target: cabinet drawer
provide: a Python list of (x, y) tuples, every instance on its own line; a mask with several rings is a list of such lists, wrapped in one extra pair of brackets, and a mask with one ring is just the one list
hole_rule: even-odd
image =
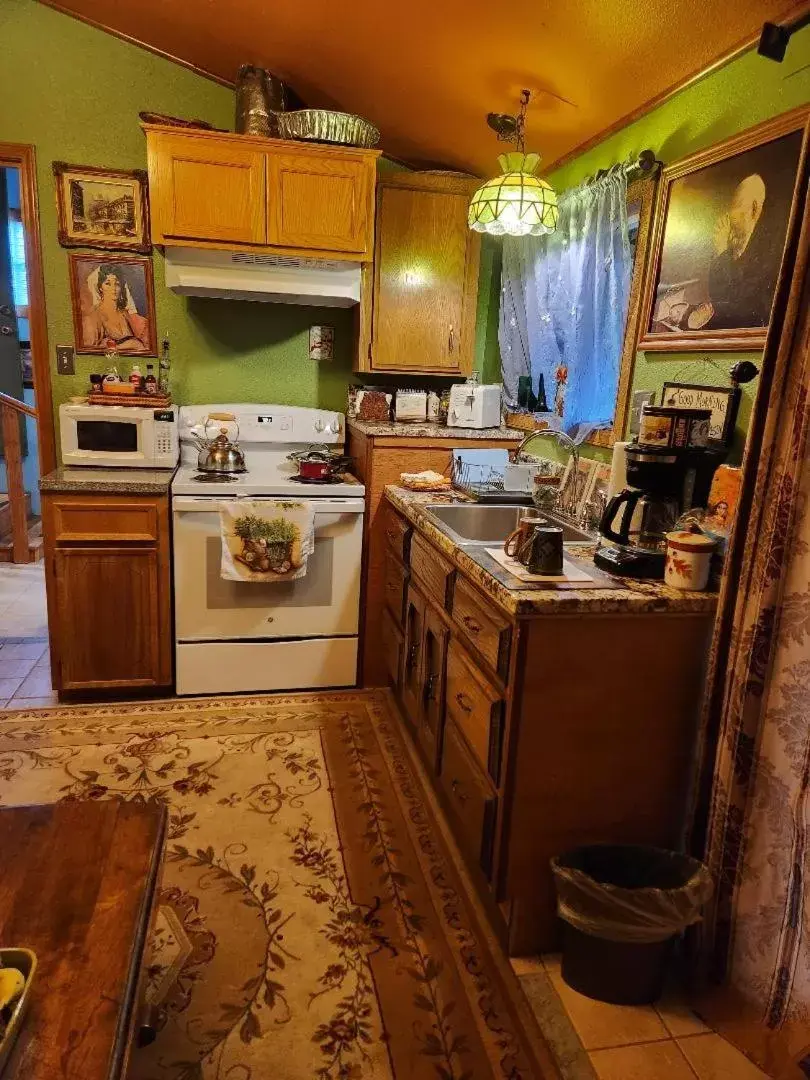
[(414, 576), (418, 577), (426, 588), (428, 595), (441, 607), (445, 608), (449, 607), (450, 592), (454, 574), (454, 569), (451, 563), (421, 537), (417, 535), (412, 539), (410, 561), (411, 571)]
[(52, 498), (51, 507), (51, 518), (53, 526), (53, 538), (56, 543), (76, 541), (153, 542), (158, 539), (158, 507), (155, 502), (143, 501), (113, 503), (109, 497), (89, 498), (81, 496), (73, 499), (68, 497)]
[(462, 634), (474, 646), (495, 672), (505, 679), (508, 670), (509, 650), (511, 639), (511, 625), (508, 620), (484, 600), (476, 590), (465, 579), (458, 577), (455, 586), (453, 600), (453, 618)]
[(382, 648), (386, 672), (391, 683), (396, 688), (399, 684), (401, 665), (403, 636), (390, 611), (384, 610), (382, 618)]
[(486, 682), (477, 671), (472, 660), (454, 637), (448, 649), (446, 698), (448, 714), (466, 738), (477, 760), (497, 784), (499, 780), (502, 732), (503, 701), (497, 689)]
[(455, 819), (457, 840), (489, 877), (491, 868), (494, 825), (497, 800), (489, 784), (472, 759), (454, 725), (449, 722), (445, 729), (440, 781), (442, 788)]
[(407, 568), (389, 555), (386, 561), (384, 576), (384, 593), (386, 606), (394, 617), (398, 625), (402, 626), (404, 621), (404, 614), (409, 574)]
[(409, 522), (391, 507), (386, 505), (383, 512), (383, 526), (387, 544), (402, 563), (408, 564), (412, 528)]

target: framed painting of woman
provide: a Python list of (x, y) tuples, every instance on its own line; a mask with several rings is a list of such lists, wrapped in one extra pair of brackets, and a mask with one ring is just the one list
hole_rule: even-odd
[(76, 352), (87, 354), (101, 354), (113, 350), (122, 355), (157, 355), (157, 344), (151, 259), (136, 257), (108, 257), (97, 254), (70, 254), (70, 279)]

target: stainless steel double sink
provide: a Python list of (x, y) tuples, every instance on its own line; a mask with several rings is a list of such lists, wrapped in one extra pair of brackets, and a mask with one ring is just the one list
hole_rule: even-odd
[[(500, 545), (512, 531), (517, 528), (521, 514), (527, 509), (526, 505), (465, 503), (461, 504), (428, 504), (425, 508), (436, 526), (452, 540), (461, 546), (474, 545)], [(563, 543), (588, 543), (596, 539), (593, 535), (550, 513), (544, 511), (543, 516), (549, 523), (560, 526), (563, 530)]]

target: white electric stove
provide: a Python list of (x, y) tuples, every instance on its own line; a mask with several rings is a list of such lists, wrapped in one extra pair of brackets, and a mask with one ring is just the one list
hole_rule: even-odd
[[(359, 609), (365, 487), (352, 476), (330, 484), (304, 484), (293, 479), (297, 469), (286, 455), (313, 444), (342, 448), (345, 439), (344, 418), (340, 413), (280, 405), (214, 404), (179, 408), (180, 466), (172, 482), (174, 589), (177, 693), (181, 695), (355, 686), (357, 679)], [(315, 511), (315, 550), (308, 560), (306, 576), (293, 581), (258, 583), (223, 580), (220, 574), (221, 542), (218, 504), (224, 499), (292, 497), (311, 502)], [(191, 429), (200, 431), (208, 413), (232, 412), (239, 426), (239, 444), (245, 455), (248, 472), (231, 477), (213, 476), (196, 471), (198, 451)], [(208, 433), (217, 434), (215, 422)]]

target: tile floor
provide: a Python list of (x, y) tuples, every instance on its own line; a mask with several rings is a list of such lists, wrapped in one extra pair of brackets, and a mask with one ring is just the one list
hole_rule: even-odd
[(675, 996), (665, 997), (654, 1006), (617, 1006), (592, 1000), (571, 989), (562, 979), (559, 956), (549, 955), (539, 959), (514, 959), (511, 964), (519, 977), (530, 977), (539, 970), (545, 971), (558, 995), (585, 1050), (598, 1080), (767, 1080), (766, 1075), (729, 1043), (712, 1031)]
[(0, 564), (0, 709), (19, 709), (43, 707), (57, 703), (56, 693), (52, 690), (49, 657), (47, 619), (43, 562), (24, 565)]

